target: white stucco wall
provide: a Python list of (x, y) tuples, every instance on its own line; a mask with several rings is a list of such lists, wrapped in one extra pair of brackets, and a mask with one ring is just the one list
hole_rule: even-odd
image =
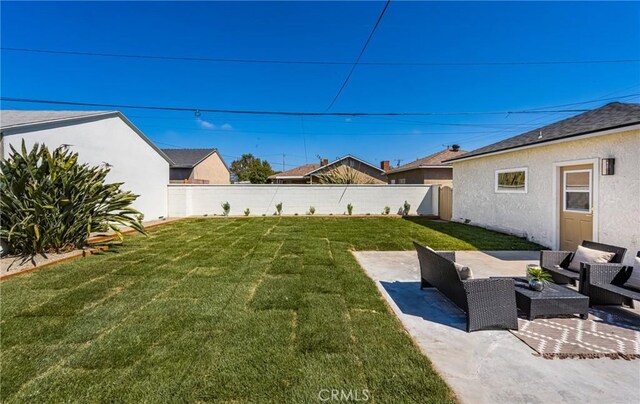
[[(542, 245), (552, 248), (558, 248), (558, 219), (559, 211), (557, 199), (559, 192), (558, 174), (560, 165), (573, 162), (594, 161), (594, 235), (596, 241), (629, 248), (625, 261), (629, 264), (640, 248), (640, 129), (623, 132), (547, 145), (454, 163), (454, 193), (453, 220), (458, 221), (470, 220), (470, 224), (491, 228), (523, 236)], [(524, 194), (495, 193), (495, 169), (528, 167), (528, 192)], [(601, 176), (600, 163), (601, 158), (615, 158), (615, 176)]]
[(275, 211), (275, 205), (283, 202), (283, 215), (305, 214), (312, 205), (316, 208), (316, 214), (332, 214), (341, 215), (347, 211), (347, 204), (353, 204), (353, 214), (381, 214), (385, 206), (391, 207), (391, 214), (396, 214), (402, 207), (406, 199), (411, 205), (410, 214), (437, 215), (438, 197), (437, 186), (415, 185), (283, 185), (270, 184), (266, 185), (195, 185), (170, 184), (168, 189), (169, 205), (169, 216), (176, 217), (209, 214), (222, 214), (221, 204), (228, 201), (231, 206), (230, 215), (242, 215), (245, 208), (249, 208), (252, 215), (272, 215)]
[(169, 163), (159, 154), (120, 118), (116, 116), (93, 121), (64, 126), (60, 126), (20, 133), (7, 134), (4, 138), (4, 158), (8, 157), (11, 144), (19, 151), (23, 138), (28, 148), (32, 147), (34, 143), (45, 143), (51, 150), (63, 144), (69, 144), (71, 149), (79, 154), (79, 161), (93, 165), (99, 165), (106, 162), (113, 166), (107, 178), (109, 182), (125, 182), (121, 189), (131, 191), (139, 196), (132, 206), (145, 215), (145, 221), (156, 219), (161, 216), (167, 216), (167, 191), (166, 187), (169, 182)]

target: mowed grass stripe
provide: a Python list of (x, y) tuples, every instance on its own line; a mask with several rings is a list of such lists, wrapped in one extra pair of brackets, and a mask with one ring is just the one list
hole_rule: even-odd
[(520, 239), (462, 225), (392, 218), (357, 218), (267, 217), (183, 220), (149, 230), (150, 237), (131, 236), (107, 253), (65, 263), (0, 283), (2, 377), (0, 387), (3, 402), (64, 401), (175, 401), (308, 402), (317, 400), (319, 388), (368, 389), (375, 402), (454, 401), (450, 391), (402, 329), (352, 255), (350, 250), (412, 249), (412, 239), (442, 249), (539, 249), (536, 245)]
[[(168, 259), (157, 260), (157, 253), (148, 258), (144, 258), (145, 267), (154, 271), (158, 271), (162, 269), (162, 267), (168, 263)], [(94, 333), (94, 339), (90, 340), (86, 340), (85, 345), (80, 346), (77, 350), (81, 350), (89, 347), (109, 332), (124, 324), (124, 321), (120, 321), (119, 323), (105, 330), (100, 330), (96, 333)], [(146, 302), (139, 302), (143, 306), (138, 306), (138, 310), (148, 304), (156, 298), (171, 289), (172, 285), (174, 288), (179, 282), (175, 282), (167, 287), (156, 290), (156, 293), (152, 296), (150, 296)], [(132, 311), (128, 311), (125, 316), (124, 319), (131, 317), (136, 310)], [(64, 362), (61, 361), (56, 365), (63, 368)], [(118, 272), (122, 269), (117, 269), (110, 272), (114, 273)], [(83, 284), (82, 284), (75, 288), (76, 289), (81, 288)], [(113, 355), (115, 359), (118, 359), (117, 355)], [(102, 279), (105, 275), (98, 277)], [(107, 327), (112, 324), (107, 323)], [(122, 343), (126, 348), (126, 344)], [(41, 373), (46, 374), (46, 371)], [(135, 333), (139, 336), (141, 334)], [(182, 276), (186, 278), (186, 275)], [(115, 354), (115, 352), (111, 353)]]

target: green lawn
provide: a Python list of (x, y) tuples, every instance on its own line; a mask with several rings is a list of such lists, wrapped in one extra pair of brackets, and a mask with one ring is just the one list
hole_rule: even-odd
[(540, 246), (508, 236), (463, 225), (393, 218), (289, 218), (211, 219), (185, 220), (151, 229), (148, 236), (129, 236), (123, 245), (107, 253), (73, 261), (17, 277), (0, 284), (1, 358), (0, 398), (2, 402), (139, 401), (315, 402), (321, 389), (341, 389), (362, 395), (365, 389), (374, 402), (455, 402), (451, 392), (413, 343), (348, 250), (410, 250), (414, 239), (438, 249), (536, 249)]

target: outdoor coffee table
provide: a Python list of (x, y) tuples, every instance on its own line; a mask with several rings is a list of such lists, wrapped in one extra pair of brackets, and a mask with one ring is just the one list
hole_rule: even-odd
[(528, 319), (532, 320), (538, 317), (552, 317), (556, 316), (578, 314), (581, 319), (588, 319), (589, 298), (577, 292), (566, 287), (549, 282), (542, 291), (534, 291), (529, 288), (527, 280), (523, 278), (514, 278), (515, 282), (516, 302), (518, 309), (524, 312)]

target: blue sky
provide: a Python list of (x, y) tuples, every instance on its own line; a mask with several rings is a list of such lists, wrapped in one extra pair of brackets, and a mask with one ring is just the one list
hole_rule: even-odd
[[(261, 2), (131, 3), (127, 2), (1, 3), (1, 47), (161, 56), (354, 62), (384, 4), (380, 2)], [(362, 62), (516, 62), (640, 59), (640, 3), (577, 3), (573, 2), (535, 3), (392, 2), (363, 57)], [(28, 53), (2, 50), (1, 96), (106, 103), (230, 109), (325, 111), (351, 67), (346, 65), (245, 64)], [(350, 153), (376, 164), (383, 159), (405, 163), (456, 142), (470, 150), (569, 115), (563, 112), (532, 115), (492, 115), (384, 117), (287, 117), (228, 115), (203, 113), (199, 119), (191, 112), (121, 110), (159, 146), (218, 147), (228, 162), (245, 152), (268, 159), (276, 169), (281, 169), (284, 152), (286, 168), (317, 160), (318, 155), (331, 159)], [(468, 66), (359, 66), (331, 111), (388, 112), (509, 111), (640, 94), (640, 63), (609, 64), (500, 65)], [(63, 107), (2, 102), (2, 109), (70, 109)], [(591, 108), (608, 102), (596, 101), (571, 108)], [(640, 102), (636, 95), (623, 100)]]

